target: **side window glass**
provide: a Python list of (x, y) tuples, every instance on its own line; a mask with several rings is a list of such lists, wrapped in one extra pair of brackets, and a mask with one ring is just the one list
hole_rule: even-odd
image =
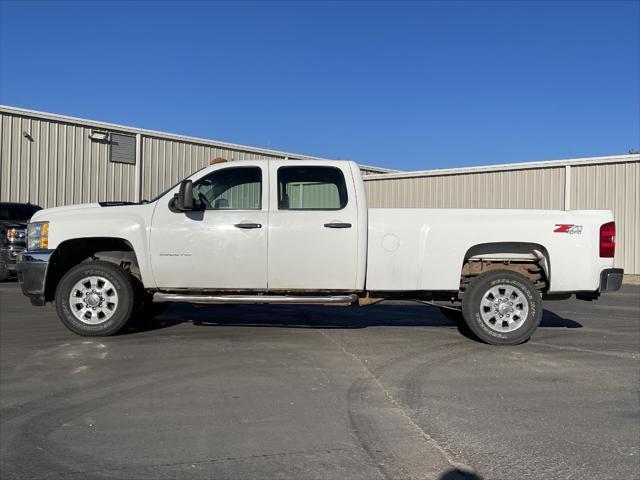
[(279, 167), (278, 172), (278, 210), (338, 210), (345, 207), (347, 203), (347, 191), (344, 177), (341, 170), (333, 167), (305, 166), (293, 166), (289, 167)]
[(208, 175), (193, 184), (194, 209), (199, 210), (261, 210), (262, 184), (262, 175), (260, 167), (237, 167), (219, 170)]

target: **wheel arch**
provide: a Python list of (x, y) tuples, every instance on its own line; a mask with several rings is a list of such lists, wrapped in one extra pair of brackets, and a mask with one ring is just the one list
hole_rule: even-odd
[(140, 280), (140, 273), (139, 262), (134, 247), (127, 239), (116, 237), (90, 237), (71, 239), (61, 242), (50, 257), (45, 288), (45, 300), (50, 301), (54, 300), (56, 287), (63, 275), (76, 265), (86, 261), (99, 259), (122, 267), (130, 272), (132, 276)]
[(498, 265), (503, 269), (517, 271), (534, 280), (538, 280), (536, 272), (529, 272), (526, 267), (527, 264), (535, 264), (541, 269), (544, 277), (544, 288), (548, 288), (551, 280), (551, 263), (548, 250), (542, 244), (530, 242), (493, 242), (474, 245), (467, 250), (464, 256), (462, 268), (462, 276), (478, 274), (489, 265), (492, 270)]

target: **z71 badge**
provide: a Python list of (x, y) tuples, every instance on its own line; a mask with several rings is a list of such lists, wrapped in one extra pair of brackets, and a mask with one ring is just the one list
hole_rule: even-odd
[(583, 225), (565, 224), (555, 224), (556, 229), (553, 231), (556, 233), (566, 233), (572, 235), (579, 235), (582, 233)]

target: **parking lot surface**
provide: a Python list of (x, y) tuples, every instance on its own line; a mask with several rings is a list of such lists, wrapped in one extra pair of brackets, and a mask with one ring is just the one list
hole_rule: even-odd
[(592, 303), (573, 300), (547, 303), (541, 328), (529, 343), (515, 347), (493, 347), (467, 339), (436, 309), (411, 303), (389, 303), (361, 308), (266, 306), (173, 306), (154, 323), (142, 323), (123, 334), (107, 338), (81, 338), (63, 328), (52, 306), (32, 308), (15, 283), (0, 284), (0, 474), (1, 478), (156, 479), (164, 478), (417, 479), (635, 479), (640, 477), (640, 286), (627, 286)]

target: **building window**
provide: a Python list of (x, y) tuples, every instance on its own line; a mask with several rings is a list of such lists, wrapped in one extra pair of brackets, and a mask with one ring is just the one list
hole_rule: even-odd
[(347, 203), (347, 190), (343, 174), (340, 169), (332, 167), (304, 167), (294, 167), (282, 167), (278, 169), (278, 209), (283, 210), (338, 210), (344, 208)]
[(110, 150), (110, 161), (118, 163), (135, 164), (136, 158), (136, 137), (131, 135), (127, 135), (116, 133), (111, 133)]

